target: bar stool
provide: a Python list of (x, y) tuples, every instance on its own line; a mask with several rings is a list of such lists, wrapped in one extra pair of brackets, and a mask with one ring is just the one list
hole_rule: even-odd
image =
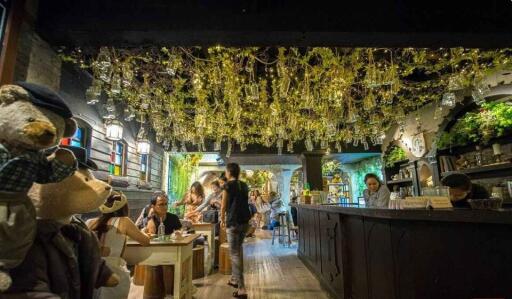
[(276, 229), (277, 231), (279, 244), (284, 244), (284, 238), (288, 238), (288, 246), (291, 246), (290, 229), (288, 221), (287, 212), (282, 212), (278, 214), (278, 219), (279, 225), (273, 227), (272, 238), (272, 245), (274, 245), (275, 236), (276, 234)]

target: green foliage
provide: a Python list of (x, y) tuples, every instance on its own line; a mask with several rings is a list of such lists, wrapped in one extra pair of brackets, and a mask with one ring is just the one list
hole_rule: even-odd
[(254, 170), (250, 176), (247, 175), (247, 171), (243, 171), (241, 174), (241, 180), (245, 181), (251, 189), (258, 189), (262, 188), (265, 183), (269, 178), (270, 173), (269, 171), (261, 170)]
[(352, 181), (355, 182), (352, 192), (354, 192), (354, 194), (358, 194), (358, 196), (362, 196), (365, 188), (366, 190), (366, 186), (364, 182), (364, 178), (367, 173), (374, 173), (382, 179), (382, 159), (379, 157), (372, 158), (366, 159), (354, 164), (354, 172), (353, 176), (354, 176)]
[(384, 157), (385, 167), (390, 167), (394, 166), (394, 163), (407, 159), (407, 156), (405, 152), (401, 147), (397, 146), (393, 146), (389, 152)]
[(327, 161), (322, 164), (322, 175), (325, 176), (333, 176), (337, 174), (341, 175), (343, 173), (342, 168), (342, 163), (337, 160), (329, 160), (331, 161)]
[(170, 156), (169, 163), (169, 182), (168, 186), (169, 204), (169, 211), (178, 215), (178, 216), (182, 216), (184, 211), (184, 207), (173, 208), (171, 204), (181, 199), (187, 191), (191, 183), (190, 180), (193, 173), (197, 170), (198, 164), (202, 157), (202, 154), (174, 154)]
[(470, 143), (479, 143), (488, 144), (491, 139), (507, 135), (512, 132), (512, 103), (497, 102), (484, 104), (478, 111), (468, 112), (456, 122), (449, 132), (443, 132), (437, 142), (438, 149), (447, 148), (451, 146), (461, 146)]

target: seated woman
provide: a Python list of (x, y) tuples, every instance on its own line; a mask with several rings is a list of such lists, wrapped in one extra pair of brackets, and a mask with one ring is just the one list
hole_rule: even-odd
[(157, 194), (152, 198), (151, 203), (151, 207), (148, 216), (147, 225), (144, 231), (152, 235), (157, 234), (159, 226), (162, 220), (165, 227), (165, 234), (168, 235), (172, 234), (175, 230), (179, 230), (182, 226), (178, 216), (169, 212), (168, 211), (168, 197), (164, 194)]
[(185, 210), (184, 219), (189, 220), (193, 223), (201, 222), (202, 218), (202, 214), (195, 211), (203, 202), (205, 198), (204, 194), (204, 190), (200, 182), (197, 181), (192, 184), (190, 189), (182, 199), (174, 204), (174, 207), (177, 207), (181, 205), (185, 205)]
[(141, 232), (128, 216), (128, 205), (126, 196), (119, 192), (114, 191), (102, 206), (99, 208), (102, 214), (99, 218), (92, 219), (87, 222), (88, 226), (92, 231), (96, 232), (102, 246), (102, 252), (103, 258), (110, 269), (120, 277), (120, 283), (115, 287), (111, 288), (103, 287), (98, 290), (98, 298), (127, 298), (130, 287), (130, 273), (126, 267), (126, 263), (121, 256), (125, 246), (127, 236), (145, 246), (149, 245), (151, 239), (147, 235)]
[(263, 223), (262, 229), (267, 229), (269, 224), (270, 206), (268, 202), (264, 200), (259, 191), (259, 190), (255, 189), (254, 191), (253, 189), (253, 195), (255, 199), (255, 204), (257, 211), (259, 215), (258, 220), (258, 227), (260, 226), (260, 222), (264, 222)]
[(470, 199), (485, 199), (490, 197), (488, 191), (482, 186), (477, 184), (473, 184), (468, 176), (462, 173), (454, 173), (444, 177), (441, 181), (441, 185), (449, 187), (450, 197), (453, 207), (471, 208), (467, 200)]
[(270, 194), (270, 208), (271, 206), (270, 213), (270, 230), (280, 225), (279, 220), (279, 214), (283, 213), (287, 213), (286, 212), (283, 208), (283, 203), (280, 198), (280, 197), (276, 192), (272, 191)]
[(364, 199), (366, 203), (366, 207), (379, 208), (387, 208), (389, 202), (390, 196), (390, 192), (388, 188), (384, 185), (383, 185), (378, 176), (372, 173), (369, 173), (365, 175), (364, 181), (367, 187), (363, 193)]

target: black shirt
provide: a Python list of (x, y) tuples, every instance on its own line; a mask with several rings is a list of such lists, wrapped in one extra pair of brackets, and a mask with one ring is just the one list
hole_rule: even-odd
[[(174, 231), (180, 229), (182, 226), (180, 221), (178, 217), (174, 214), (167, 212), (166, 216), (164, 220), (165, 230), (165, 234), (168, 235), (172, 234)], [(153, 215), (152, 218), (155, 224), (156, 228), (156, 232), (158, 233), (158, 227), (160, 224), (160, 219), (157, 215)]]
[(486, 199), (490, 197), (489, 193), (488, 192), (483, 186), (476, 184), (472, 184), (472, 188), (470, 193), (465, 198), (461, 200), (452, 202), (452, 206), (459, 208), (469, 208), (471, 207), (469, 203), (468, 204), (468, 199)]
[(226, 183), (225, 187), (228, 197), (227, 205), (226, 210), (226, 224), (228, 227), (237, 225), (242, 224), (248, 224), (250, 217), (250, 212), (248, 202), (248, 197), (249, 189), (246, 183), (238, 180), (234, 180)]

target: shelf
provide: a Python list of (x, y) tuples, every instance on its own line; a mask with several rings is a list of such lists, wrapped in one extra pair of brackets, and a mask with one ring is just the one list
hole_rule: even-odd
[(481, 176), (483, 178), (495, 177), (499, 177), (503, 176), (503, 173), (506, 172), (511, 173), (508, 175), (512, 175), (512, 163), (501, 163), (499, 164), (493, 164), (480, 167), (465, 169), (454, 171), (443, 172), (441, 175), (444, 177), (450, 174), (457, 173), (463, 173), (468, 175), (471, 177), (477, 177)]
[(392, 180), (385, 183), (389, 185), (394, 184), (399, 184), (408, 183), (412, 183), (412, 178), (405, 178), (407, 179)]
[(331, 185), (334, 186), (344, 186), (348, 184), (342, 183), (329, 183), (326, 185), (331, 186)]

